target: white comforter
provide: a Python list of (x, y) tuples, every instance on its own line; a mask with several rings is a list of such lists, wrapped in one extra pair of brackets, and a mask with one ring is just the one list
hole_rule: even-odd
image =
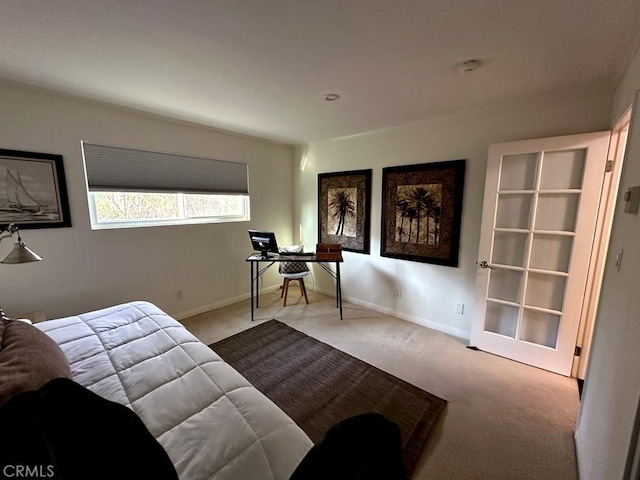
[(69, 361), (74, 380), (103, 397), (132, 408), (168, 453), (181, 479), (252, 480), (287, 479), (312, 445), (306, 434), (283, 412), (222, 359), (175, 320), (149, 302), (133, 302), (77, 316), (43, 322), (35, 325), (59, 343)]

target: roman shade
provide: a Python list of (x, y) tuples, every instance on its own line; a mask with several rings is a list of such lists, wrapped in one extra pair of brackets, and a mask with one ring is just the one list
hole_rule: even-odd
[(104, 191), (154, 192), (177, 193), (188, 193), (238, 195), (248, 195), (248, 164), (214, 159), (176, 154), (154, 152), (120, 147), (100, 145), (82, 142), (88, 190), (93, 192)]

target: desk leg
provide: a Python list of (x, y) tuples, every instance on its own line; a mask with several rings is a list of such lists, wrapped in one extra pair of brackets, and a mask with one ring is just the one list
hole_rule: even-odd
[(256, 262), (255, 288), (256, 290), (256, 308), (259, 308), (259, 287), (260, 267), (260, 263)]
[(254, 262), (249, 262), (250, 264), (250, 278), (251, 284), (250, 288), (251, 292), (251, 321), (255, 320), (254, 319)]
[(341, 284), (340, 267), (340, 263), (336, 261), (336, 294), (338, 305), (340, 312), (340, 317), (341, 321), (343, 319), (342, 300)]

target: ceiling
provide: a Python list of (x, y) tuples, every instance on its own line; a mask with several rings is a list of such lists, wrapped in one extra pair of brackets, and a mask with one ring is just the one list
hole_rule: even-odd
[[(16, 81), (206, 125), (293, 144), (357, 134), (516, 97), (602, 85), (615, 86), (639, 43), (640, 7), (639, 0), (533, 0), (171, 0), (0, 0), (0, 78)], [(468, 59), (479, 59), (480, 69), (466, 74), (458, 71), (457, 66)], [(341, 97), (332, 103), (322, 99), (325, 93), (336, 93)]]

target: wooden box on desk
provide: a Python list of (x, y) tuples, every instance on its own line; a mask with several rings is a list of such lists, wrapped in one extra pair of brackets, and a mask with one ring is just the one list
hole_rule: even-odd
[(316, 246), (316, 250), (315, 255), (318, 260), (337, 261), (342, 260), (342, 248), (341, 244), (318, 243)]

